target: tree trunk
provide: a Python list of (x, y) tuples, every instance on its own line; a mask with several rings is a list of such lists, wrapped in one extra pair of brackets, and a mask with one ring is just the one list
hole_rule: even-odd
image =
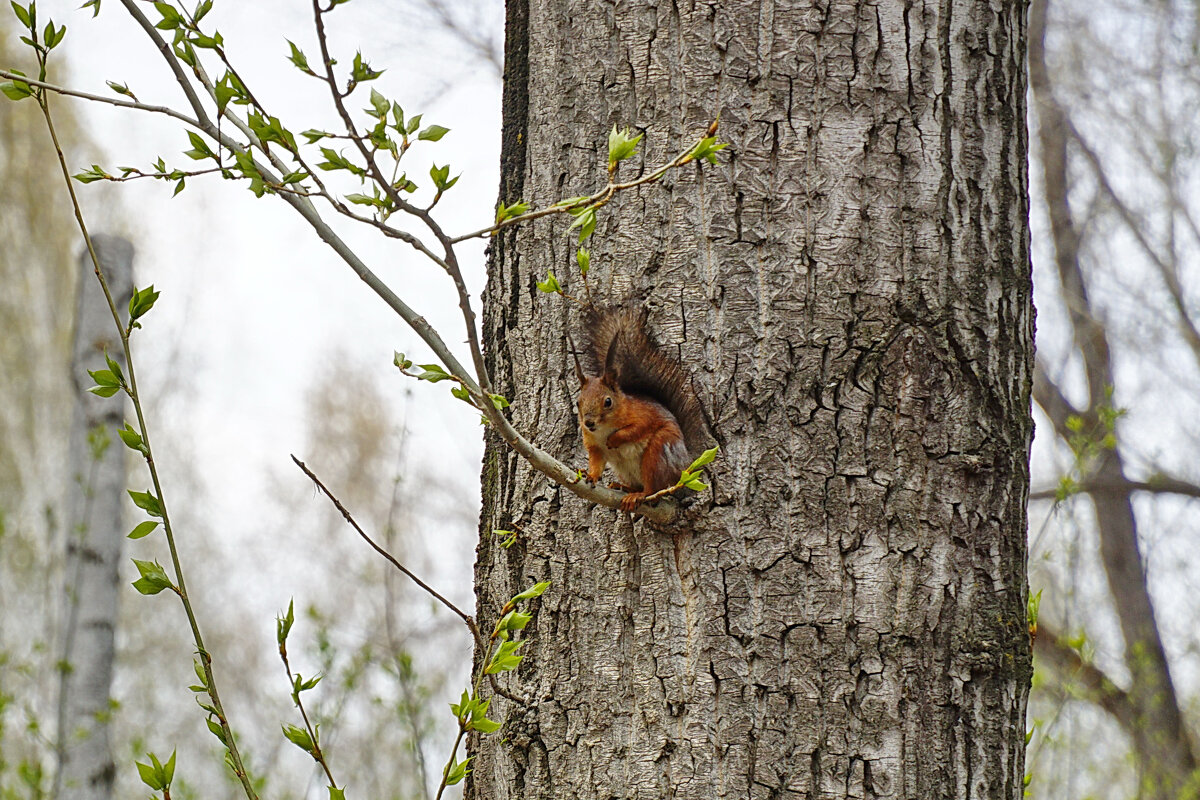
[[(77, 398), (71, 432), (71, 469), (73, 473), (65, 571), (66, 610), (58, 710), (58, 768), (55, 781), (55, 796), (75, 800), (107, 800), (113, 796), (115, 771), (108, 729), (118, 597), (118, 568), (124, 536), (124, 503), (126, 484), (125, 449), (114, 433), (122, 425), (123, 397), (100, 398), (86, 390), (95, 384), (87, 370), (105, 369), (103, 351), (124, 366), (121, 343), (103, 293), (93, 275), (93, 266), (86, 250), (81, 254), (73, 367)], [(121, 238), (98, 235), (93, 240), (118, 310), (126, 308), (132, 291), (132, 245)]]
[[(1026, 627), (1025, 537), (1033, 325), (1027, 231), (1024, 4), (772, 4), (611, 4), (509, 0), (501, 199), (546, 202), (590, 192), (603, 177), (606, 133), (614, 123), (645, 130), (645, 162), (622, 165), (625, 177), (672, 157), (721, 114), (721, 137), (731, 143), (717, 167), (687, 168), (605, 207), (592, 249), (591, 294), (606, 303), (632, 299), (649, 308), (652, 333), (691, 370), (720, 450), (709, 491), (696, 497), (672, 533), (589, 504), (549, 484), (492, 437), (486, 450), (476, 586), (484, 629), (507, 598), (536, 580), (553, 580), (524, 636), (530, 640), (510, 687), (527, 705), (496, 698), (493, 717), (508, 719), (502, 731), (469, 742), (475, 759), (466, 794), (479, 798), (1021, 798), (1030, 649)], [(582, 466), (584, 458), (572, 409), (576, 386), (564, 335), (580, 323), (576, 307), (533, 287), (550, 267), (577, 297), (582, 290), (563, 223), (544, 220), (494, 242), (484, 306), (489, 367), (517, 425), (558, 455)], [(523, 535), (507, 550), (490, 531), (518, 527)]]

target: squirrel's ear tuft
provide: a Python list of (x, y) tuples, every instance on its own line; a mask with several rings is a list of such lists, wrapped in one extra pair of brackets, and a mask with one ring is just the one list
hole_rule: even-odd
[(586, 379), (580, 363), (577, 350), (569, 334), (567, 336), (567, 342), (573, 358), (575, 373), (581, 387), (586, 383)]
[(617, 356), (621, 338), (619, 330), (613, 337), (609, 345), (605, 360), (603, 377), (606, 384), (615, 388), (619, 383), (619, 368)]

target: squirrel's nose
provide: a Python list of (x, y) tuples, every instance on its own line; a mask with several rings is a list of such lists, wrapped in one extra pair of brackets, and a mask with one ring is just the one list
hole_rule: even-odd
[(591, 431), (594, 431), (596, 427), (595, 421), (589, 420), (585, 422), (586, 427)]

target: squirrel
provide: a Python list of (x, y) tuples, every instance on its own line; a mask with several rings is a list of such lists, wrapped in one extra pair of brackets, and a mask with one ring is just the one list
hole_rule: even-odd
[(587, 481), (594, 483), (600, 479), (607, 464), (611, 466), (628, 494), (621, 500), (620, 509), (630, 513), (648, 496), (674, 485), (692, 461), (691, 453), (703, 439), (704, 425), (700, 406), (684, 368), (655, 344), (646, 331), (646, 312), (628, 307), (590, 309), (585, 316), (586, 354), (603, 366), (600, 374), (587, 377), (575, 353), (575, 371), (580, 384), (578, 413), (583, 442), (588, 454)]

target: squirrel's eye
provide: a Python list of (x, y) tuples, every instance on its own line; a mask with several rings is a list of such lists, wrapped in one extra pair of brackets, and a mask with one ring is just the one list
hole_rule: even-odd
[(604, 407), (607, 408), (611, 408), (612, 404), (612, 397), (610, 396), (611, 397), (606, 397), (604, 401)]

